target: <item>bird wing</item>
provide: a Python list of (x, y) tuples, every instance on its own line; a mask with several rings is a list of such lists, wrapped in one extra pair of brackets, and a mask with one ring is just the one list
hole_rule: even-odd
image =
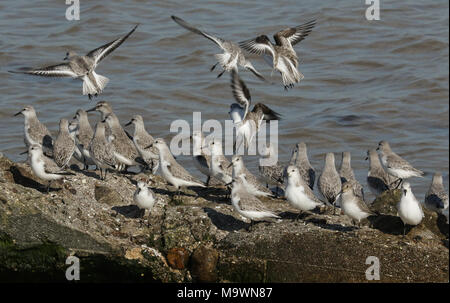
[(237, 72), (233, 69), (231, 73), (231, 86), (234, 98), (240, 105), (244, 107), (244, 116), (243, 114), (244, 120), (248, 110), (248, 109), (251, 103), (251, 96), (249, 91), (247, 87), (243, 81), (240, 78)]
[(266, 35), (262, 35), (252, 39), (247, 40), (240, 42), (239, 41), (239, 46), (243, 49), (250, 53), (256, 54), (259, 55), (265, 54), (269, 54), (273, 57), (275, 57), (274, 53), (275, 53), (274, 47), (273, 46), (269, 39)]
[(35, 69), (20, 71), (9, 71), (12, 73), (18, 73), (34, 75), (40, 76), (51, 77), (68, 77), (77, 78), (78, 76), (71, 68), (68, 63), (60, 63), (62, 64), (53, 65)]
[(278, 113), (274, 111), (267, 106), (261, 103), (256, 103), (252, 110), (253, 114), (254, 113), (258, 112), (258, 110), (261, 110), (264, 115), (263, 118), (265, 120), (280, 120), (281, 115)]
[(188, 30), (194, 33), (201, 35), (217, 44), (219, 47), (223, 49), (223, 43), (225, 42), (223, 39), (219, 38), (200, 30), (196, 28), (192, 25), (180, 18), (175, 16), (171, 16), (172, 19), (178, 24)]
[(279, 37), (283, 37), (287, 39), (292, 46), (303, 40), (305, 37), (309, 35), (316, 23), (315, 19), (307, 22), (298, 26), (285, 29), (278, 32), (274, 35), (274, 40), (276, 41), (277, 45), (282, 45), (282, 39)]
[(117, 48), (135, 31), (139, 24), (137, 24), (129, 33), (124, 36), (117, 39), (97, 48), (89, 52), (86, 56), (89, 57), (94, 60), (95, 66), (108, 55)]

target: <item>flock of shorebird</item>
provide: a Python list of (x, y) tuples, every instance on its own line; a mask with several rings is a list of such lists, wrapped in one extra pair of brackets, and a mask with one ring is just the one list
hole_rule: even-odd
[[(316, 182), (316, 173), (308, 159), (306, 143), (302, 142), (295, 145), (288, 165), (275, 164), (267, 166), (259, 165), (259, 171), (264, 183), (246, 168), (242, 156), (234, 155), (230, 162), (223, 154), (222, 141), (215, 139), (207, 141), (202, 132), (192, 132), (191, 141), (197, 149), (193, 156), (194, 164), (207, 178), (205, 183), (194, 177), (176, 161), (164, 139), (155, 139), (146, 131), (142, 116), (136, 114), (125, 126), (134, 125), (134, 134), (129, 134), (123, 129), (110, 104), (101, 100), (93, 108), (86, 110), (79, 109), (70, 123), (67, 119), (61, 119), (56, 140), (38, 119), (34, 108), (28, 104), (17, 115), (21, 114), (25, 117), (24, 138), (32, 171), (39, 178), (48, 181), (47, 192), (53, 180), (58, 180), (72, 174), (68, 169), (72, 157), (81, 162), (86, 170), (93, 164), (99, 170), (101, 179), (105, 181), (108, 171), (126, 172), (129, 167), (137, 166), (144, 172), (155, 174), (160, 167), (164, 179), (175, 187), (177, 195), (181, 188), (219, 185), (226, 186), (230, 191), (230, 200), (236, 211), (253, 222), (280, 217), (262, 203), (259, 197), (283, 196), (294, 207), (306, 213), (326, 205), (340, 207), (343, 213), (356, 222), (375, 214), (365, 200), (363, 187), (357, 180), (351, 167), (351, 156), (349, 152), (343, 152), (340, 170), (336, 169), (334, 153), (326, 153), (323, 169)], [(271, 58), (271, 66), (280, 73), (285, 90), (290, 88), (304, 77), (298, 70), (298, 58), (293, 46), (305, 38), (315, 25), (315, 19), (299, 26), (285, 29), (274, 35), (275, 45), (264, 35), (237, 44), (214, 36), (198, 29), (178, 17), (171, 16), (175, 22), (190, 31), (201, 35), (216, 43), (224, 52), (215, 56), (218, 61), (211, 70), (219, 63), (223, 69), (218, 78), (226, 71), (231, 72), (231, 87), (236, 103), (231, 104), (229, 113), (237, 129), (237, 136), (243, 136), (244, 148), (248, 148), (263, 120), (278, 120), (280, 115), (259, 102), (250, 111), (251, 97), (248, 88), (238, 74), (238, 66), (242, 66), (263, 80), (267, 81), (245, 57), (243, 50)], [(409, 183), (402, 181), (412, 177), (423, 177), (424, 173), (392, 151), (388, 142), (380, 141), (377, 149), (367, 150), (367, 158), (370, 162), (367, 183), (372, 193), (377, 196), (388, 190), (402, 188), (402, 197), (397, 206), (398, 214), (405, 225), (418, 225), (424, 216), (422, 204), (431, 210), (446, 215), (448, 223), (448, 195), (444, 188), (441, 173), (435, 173), (423, 204), (414, 197)], [(128, 34), (96, 49), (83, 56), (78, 56), (72, 52), (66, 53), (68, 62), (38, 69), (17, 71), (23, 73), (44, 76), (66, 76), (83, 79), (83, 94), (91, 97), (100, 94), (108, 82), (107, 78), (94, 73), (98, 63), (125, 41), (136, 30), (137, 24)], [(155, 195), (144, 179), (137, 182), (134, 200), (139, 207), (151, 210), (155, 201)], [(101, 116), (93, 131), (87, 117), (90, 111), (98, 111)], [(262, 158), (269, 158), (277, 152), (269, 142), (263, 152)], [(314, 192), (315, 183), (322, 199), (317, 198)], [(269, 190), (269, 184), (276, 186)]]

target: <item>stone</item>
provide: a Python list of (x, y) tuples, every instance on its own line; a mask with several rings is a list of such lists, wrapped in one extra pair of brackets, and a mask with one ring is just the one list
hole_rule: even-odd
[(116, 206), (123, 205), (123, 201), (119, 193), (115, 190), (107, 186), (103, 185), (97, 183), (95, 186), (95, 198), (98, 202), (107, 204), (111, 206)]
[(189, 260), (189, 252), (184, 248), (180, 248), (176, 247), (178, 248), (173, 248), (168, 251), (167, 255), (167, 259), (168, 263), (172, 268), (180, 270), (184, 269), (187, 265)]
[(216, 282), (217, 278), (216, 267), (218, 260), (219, 255), (216, 249), (207, 247), (203, 245), (195, 250), (192, 256), (191, 265), (191, 273), (195, 280), (199, 282)]

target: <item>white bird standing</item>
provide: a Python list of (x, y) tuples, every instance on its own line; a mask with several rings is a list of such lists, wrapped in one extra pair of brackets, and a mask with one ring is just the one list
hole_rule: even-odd
[(404, 236), (406, 232), (406, 225), (412, 225), (414, 226), (420, 224), (423, 218), (424, 218), (424, 214), (420, 203), (415, 197), (408, 182), (404, 182), (402, 185), (402, 196), (400, 201), (397, 205), (398, 214), (404, 224)]
[(140, 209), (144, 209), (144, 213), (147, 209), (148, 211), (148, 224), (150, 221), (150, 217), (151, 211), (155, 203), (155, 199), (154, 192), (148, 187), (146, 182), (142, 180), (139, 180), (136, 185), (136, 190), (134, 194), (133, 199), (136, 204)]
[(351, 218), (352, 220), (357, 221), (359, 226), (361, 220), (373, 215), (376, 215), (368, 207), (361, 197), (357, 196), (354, 191), (354, 186), (351, 181), (347, 181), (342, 185), (342, 189), (340, 197), (340, 202), (341, 208), (344, 214)]

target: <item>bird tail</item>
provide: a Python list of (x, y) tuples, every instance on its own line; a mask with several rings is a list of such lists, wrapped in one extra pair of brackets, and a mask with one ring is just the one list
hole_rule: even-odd
[(96, 81), (98, 87), (100, 91), (99, 92), (103, 91), (103, 90), (106, 86), (108, 84), (109, 80), (108, 78), (101, 75), (97, 74), (94, 72), (92, 72), (93, 75)]

